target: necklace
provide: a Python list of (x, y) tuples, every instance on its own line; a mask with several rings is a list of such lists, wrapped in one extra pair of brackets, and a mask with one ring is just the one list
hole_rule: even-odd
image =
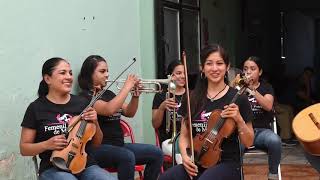
[(207, 95), (211, 102), (213, 102), (216, 97), (223, 91), (224, 91), (227, 86), (226, 83), (224, 87), (224, 88), (217, 93), (214, 97), (211, 97), (207, 92)]

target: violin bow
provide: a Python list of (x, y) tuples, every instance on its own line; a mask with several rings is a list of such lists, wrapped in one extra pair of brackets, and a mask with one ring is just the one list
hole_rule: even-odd
[[(87, 106), (80, 114), (80, 116), (84, 113), (87, 108), (88, 110), (88, 108), (93, 106), (94, 104), (103, 94), (107, 90), (116, 82), (116, 80), (120, 78), (122, 74), (126, 71), (136, 62), (136, 58), (133, 58), (131, 63), (131, 60), (124, 70), (120, 73), (119, 74), (115, 79), (113, 82), (111, 82), (108, 86), (104, 88), (99, 92), (95, 95), (93, 96), (90, 102)], [(74, 122), (70, 125), (69, 124), (68, 131), (67, 130), (68, 134), (74, 127), (81, 119), (81, 117), (79, 120)]]
[(186, 60), (186, 54), (184, 50), (182, 53), (182, 61), (184, 65), (185, 76), (186, 84), (185, 86), (187, 98), (187, 113), (189, 128), (190, 147), (191, 153), (191, 159), (193, 163), (194, 161), (194, 151), (193, 140), (191, 119), (191, 115), (190, 100), (189, 90), (188, 81), (187, 65)]

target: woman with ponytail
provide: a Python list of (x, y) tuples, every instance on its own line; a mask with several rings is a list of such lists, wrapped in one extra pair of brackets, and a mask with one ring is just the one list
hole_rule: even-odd
[[(93, 179), (106, 180), (115, 178), (99, 167), (95, 163), (88, 153), (86, 169), (80, 173), (75, 175), (58, 169), (49, 161), (53, 150), (61, 150), (65, 148), (68, 143), (64, 134), (66, 133), (68, 124), (73, 116), (79, 115), (85, 108), (89, 102), (84, 98), (70, 94), (72, 88), (73, 78), (72, 71), (68, 62), (61, 58), (51, 58), (44, 63), (42, 69), (42, 80), (39, 85), (38, 94), (38, 98), (28, 106), (21, 124), (22, 128), (20, 142), (20, 151), (23, 156), (34, 156), (39, 155), (40, 159), (41, 159), (39, 173), (39, 179), (52, 180), (58, 180), (63, 179), (72, 180), (81, 179), (86, 180)], [(91, 147), (96, 147), (101, 144), (102, 134), (101, 130), (97, 121), (97, 113), (93, 108), (89, 108), (83, 113), (82, 118), (95, 124), (97, 128), (96, 133), (92, 139), (87, 145), (87, 149)]]

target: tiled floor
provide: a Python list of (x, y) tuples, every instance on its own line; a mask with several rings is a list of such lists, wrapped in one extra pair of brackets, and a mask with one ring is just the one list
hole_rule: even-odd
[[(312, 168), (304, 156), (304, 151), (300, 145), (297, 145), (293, 147), (288, 147), (282, 146), (281, 169), (281, 174), (282, 180), (299, 180), (303, 179), (310, 180), (320, 180), (320, 177), (316, 170)], [(268, 168), (267, 155), (246, 155), (244, 158), (244, 180), (263, 180), (267, 179), (268, 172)]]
[[(297, 145), (292, 147), (282, 146), (281, 164), (309, 164), (304, 155), (302, 147), (299, 145)], [(246, 155), (244, 158), (244, 164), (249, 164), (254, 163), (259, 164), (268, 163), (267, 160), (267, 155)]]

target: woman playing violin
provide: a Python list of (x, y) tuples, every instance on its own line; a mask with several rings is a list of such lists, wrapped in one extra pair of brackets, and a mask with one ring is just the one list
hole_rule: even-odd
[(192, 127), (193, 136), (205, 132), (210, 114), (214, 110), (219, 109), (223, 110), (220, 115), (223, 118), (227, 118), (232, 119), (235, 123), (235, 129), (230, 136), (223, 140), (221, 146), (222, 152), (220, 161), (215, 165), (208, 168), (204, 168), (193, 163), (187, 152), (186, 148), (190, 147), (189, 128), (188, 129), (189, 124), (184, 117), (181, 129), (181, 133), (179, 145), (183, 161), (183, 165), (179, 165), (172, 168), (165, 172), (160, 178), (160, 180), (169, 179), (189, 179), (191, 176), (194, 179), (241, 179), (241, 169), (240, 150), (239, 143), (241, 142), (244, 146), (249, 147), (252, 145), (254, 136), (251, 121), (254, 118), (248, 101), (246, 97), (241, 95), (236, 101), (235, 103), (229, 104), (237, 92), (236, 90), (228, 86), (225, 81), (227, 71), (229, 67), (229, 60), (227, 54), (221, 46), (215, 44), (205, 47), (201, 52), (201, 75), (194, 90), (191, 94), (190, 103), (191, 107)]
[[(84, 98), (70, 94), (73, 81), (72, 71), (68, 62), (61, 58), (51, 58), (44, 63), (42, 69), (42, 80), (40, 83), (38, 91), (38, 98), (28, 106), (21, 124), (22, 128), (20, 142), (20, 151), (23, 156), (34, 156), (39, 155), (41, 160), (39, 173), (40, 175), (39, 179), (52, 180), (56, 180), (65, 179), (70, 180), (83, 179), (88, 180), (93, 178), (101, 180), (114, 179), (115, 178), (95, 164), (94, 160), (88, 155), (86, 169), (80, 173), (75, 175), (68, 172), (61, 171), (52, 165), (50, 158), (53, 150), (63, 150), (68, 144), (65, 135), (68, 126), (71, 122), (72, 117), (79, 115), (82, 112), (89, 102)], [(91, 142), (87, 144), (86, 148), (99, 146), (101, 144), (102, 134), (98, 123), (97, 122), (97, 112), (92, 108), (87, 108), (81, 118), (95, 124), (97, 130)]]
[[(115, 95), (112, 91), (107, 90), (98, 101), (96, 101), (93, 107), (96, 109), (98, 116), (98, 120), (103, 133), (103, 137), (102, 144), (94, 153), (95, 158), (101, 167), (113, 167), (117, 168), (118, 176), (119, 180), (133, 180), (134, 178), (135, 164), (147, 164), (144, 173), (144, 179), (149, 180), (156, 180), (159, 174), (163, 159), (162, 151), (157, 147), (153, 145), (136, 143), (124, 143), (123, 132), (121, 128), (120, 121), (121, 115), (128, 117), (133, 117), (137, 111), (140, 93), (137, 89), (139, 86), (139, 79), (134, 75), (129, 75), (118, 95)], [(103, 57), (96, 55), (92, 55), (87, 57), (83, 64), (78, 78), (80, 87), (84, 91), (80, 94), (90, 99), (94, 91), (97, 92), (106, 86), (106, 80), (108, 80), (109, 75), (108, 66), (105, 59)], [(125, 103), (126, 98), (133, 88), (134, 90), (129, 104)]]

